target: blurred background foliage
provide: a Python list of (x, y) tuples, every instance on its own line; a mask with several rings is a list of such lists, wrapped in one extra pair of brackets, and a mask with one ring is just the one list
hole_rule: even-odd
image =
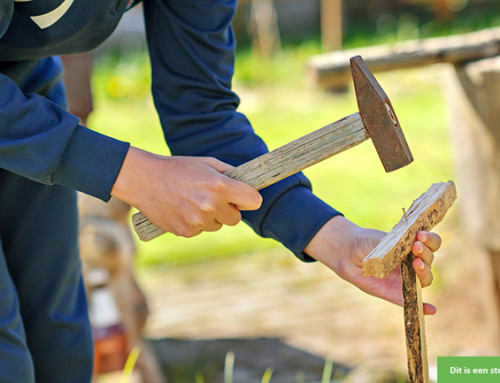
[[(448, 138), (446, 112), (440, 82), (439, 66), (420, 70), (398, 71), (377, 76), (393, 103), (415, 157), (415, 163), (394, 173), (385, 174), (371, 143), (365, 143), (305, 171), (312, 181), (317, 194), (359, 224), (388, 231), (401, 215), (401, 208), (406, 207), (433, 183), (453, 179), (453, 164)], [(280, 9), (295, 1), (279, 1), (275, 2), (280, 29), (281, 50), (269, 59), (253, 52), (249, 42), (245, 9), (247, 2), (242, 2), (235, 19), (235, 29), (238, 43), (234, 87), (241, 98), (240, 110), (248, 116), (255, 129), (273, 149), (356, 111), (355, 96), (350, 86), (347, 93), (335, 94), (313, 89), (306, 83), (305, 68), (308, 57), (322, 52), (320, 38), (319, 1), (298, 1), (305, 7), (286, 23)], [(97, 50), (92, 84), (95, 98), (95, 109), (89, 120), (89, 127), (160, 154), (168, 154), (150, 93), (150, 68), (145, 44), (141, 38), (130, 36)], [(355, 1), (344, 1), (343, 47), (350, 48), (434, 36), (466, 32), (500, 25), (500, 7), (497, 0), (445, 0)], [(138, 262), (143, 265), (172, 264), (185, 264), (280, 249), (280, 245), (271, 240), (259, 239), (244, 223), (234, 227), (227, 227), (216, 233), (205, 233), (193, 239), (177, 238), (168, 234), (149, 243), (140, 243)], [(297, 24), (296, 20), (310, 14), (312, 28), (304, 26), (301, 31), (287, 32)]]
[(346, 33), (347, 41), (354, 45), (360, 44), (365, 45), (367, 36), (389, 41), (422, 38), (468, 32), (476, 30), (500, 25), (500, 8), (498, 2), (494, 0), (405, 0), (397, 1), (366, 0), (344, 2), (345, 6)]

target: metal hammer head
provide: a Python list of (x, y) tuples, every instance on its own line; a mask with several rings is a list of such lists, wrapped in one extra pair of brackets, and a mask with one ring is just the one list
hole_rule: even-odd
[(391, 103), (386, 94), (381, 87), (360, 56), (357, 56), (350, 59), (351, 68), (356, 95), (360, 114), (366, 129), (372, 140), (385, 169), (388, 172), (398, 169), (407, 165), (413, 161), (413, 158)]

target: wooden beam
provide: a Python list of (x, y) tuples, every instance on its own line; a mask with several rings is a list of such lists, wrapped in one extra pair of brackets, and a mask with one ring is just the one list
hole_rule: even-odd
[(336, 87), (349, 83), (351, 79), (349, 63), (349, 58), (357, 55), (361, 55), (372, 72), (411, 68), (439, 63), (460, 63), (500, 55), (500, 27), (470, 33), (446, 37), (441, 37), (396, 43), (397, 44), (360, 48), (340, 51), (314, 56), (309, 60), (307, 71), (309, 82), (313, 85), (328, 88)]
[(430, 230), (443, 219), (446, 213), (457, 197), (455, 185), (452, 181), (444, 183), (437, 183), (432, 185), (428, 191), (415, 200), (408, 211), (372, 252), (363, 260), (363, 274), (366, 276), (374, 276), (378, 278), (384, 278), (396, 268), (403, 260), (405, 256), (411, 252), (411, 248), (415, 240), (417, 232)]

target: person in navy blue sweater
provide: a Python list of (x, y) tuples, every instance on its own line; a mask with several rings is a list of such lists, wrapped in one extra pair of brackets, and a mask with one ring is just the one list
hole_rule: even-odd
[[(357, 226), (313, 194), (308, 180), (301, 172), (259, 192), (247, 185), (227, 177), (222, 173), (267, 151), (265, 144), (254, 132), (247, 118), (236, 110), (240, 101), (231, 88), (235, 45), (231, 24), (236, 6), (236, 0), (143, 0), (147, 39), (152, 68), (152, 92), (166, 140), (173, 156), (155, 155), (88, 129), (67, 111), (59, 55), (91, 51), (110, 35), (131, 2), (127, 0), (0, 0), (0, 378), (0, 382), (90, 382), (92, 370), (92, 340), (78, 254), (76, 190), (107, 201), (112, 195), (139, 209), (157, 226), (176, 235), (190, 237), (244, 220), (260, 235), (278, 240), (303, 261), (320, 261), (344, 278), (368, 293), (398, 304), (402, 302), (397, 271), (383, 281), (362, 277), (361, 260), (383, 237), (383, 233)], [(416, 256), (414, 267), (424, 287), (432, 282), (431, 263), (441, 241), (437, 234), (420, 232), (412, 249)], [(427, 315), (436, 312), (433, 306), (425, 305)]]

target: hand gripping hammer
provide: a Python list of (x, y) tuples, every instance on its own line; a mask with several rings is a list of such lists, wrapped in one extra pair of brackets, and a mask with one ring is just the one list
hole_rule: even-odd
[[(223, 174), (246, 183), (259, 190), (334, 155), (359, 144), (370, 137), (387, 173), (407, 165), (414, 161), (393, 108), (387, 96), (360, 56), (356, 56), (350, 59), (351, 68), (359, 112), (339, 120), (292, 142), (241, 165)], [(141, 213), (133, 215), (133, 225), (141, 240), (148, 241), (160, 235), (164, 232), (153, 224)]]

